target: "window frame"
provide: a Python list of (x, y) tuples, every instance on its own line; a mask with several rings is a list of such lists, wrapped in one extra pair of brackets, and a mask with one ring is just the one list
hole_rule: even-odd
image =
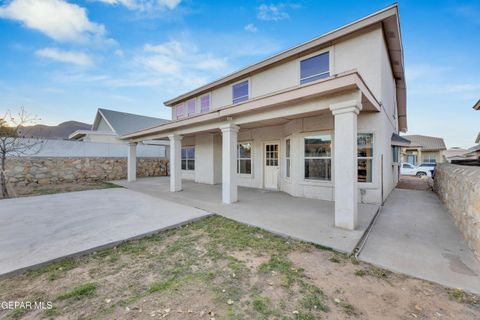
[[(198, 102), (199, 109), (199, 113), (201, 114), (210, 112), (212, 109), (211, 110), (212, 102), (212, 96), (210, 92), (205, 94), (204, 94), (198, 97), (199, 103)], [(208, 97), (209, 99), (209, 101), (208, 110), (204, 111), (202, 109), (202, 98), (204, 97)]]
[[(306, 133), (301, 137), (302, 141), (302, 171), (303, 181), (308, 184), (325, 184), (332, 185), (334, 182), (334, 149), (335, 145), (334, 140), (334, 131), (322, 131), (320, 132), (310, 132)], [(323, 135), (329, 135), (331, 143), (330, 150), (330, 157), (305, 157), (305, 139), (309, 137), (317, 136), (321, 136)], [(313, 179), (305, 177), (305, 159), (330, 159), (330, 179)]]
[[(357, 134), (357, 151), (358, 149), (358, 136), (364, 134), (371, 134), (372, 136), (372, 156), (368, 157), (359, 157), (358, 154), (358, 150), (357, 153), (357, 183), (364, 185), (367, 184), (372, 184), (374, 181), (374, 171), (375, 173), (374, 167), (375, 169), (374, 161), (376, 152), (375, 151), (375, 145), (376, 147), (375, 138), (376, 137), (375, 132), (371, 131), (358, 131)], [(358, 181), (358, 170), (359, 166), (358, 165), (359, 160), (371, 160), (372, 166), (372, 168), (371, 181), (366, 181), (364, 182)]]
[[(195, 159), (196, 157), (195, 146), (182, 146), (181, 149), (181, 171), (192, 172), (194, 172), (196, 167), (195, 166)], [(194, 156), (193, 158), (189, 158), (187, 155), (187, 151), (186, 153), (186, 157), (184, 159), (182, 153), (182, 151), (185, 149), (193, 149), (194, 151)], [(194, 169), (188, 169), (188, 162), (190, 162), (193, 161), (193, 165)], [(185, 170), (183, 167), (183, 162), (185, 159), (186, 163)]]
[[(254, 146), (253, 141), (249, 140), (245, 141), (241, 141), (237, 142), (237, 158), (236, 162), (237, 166), (237, 170), (236, 171), (239, 176), (251, 177), (253, 174), (254, 169), (253, 164), (253, 160)], [(250, 154), (250, 158), (241, 158), (240, 155), (240, 151), (239, 146), (242, 144), (250, 144), (251, 146)], [(239, 172), (240, 166), (240, 161), (243, 160), (250, 160), (250, 173), (241, 173)]]
[[(286, 137), (285, 142), (285, 163), (284, 178), (288, 180), (292, 179), (291, 178), (291, 157), (292, 141), (291, 137)], [(288, 140), (288, 145), (287, 143)]]
[[(297, 59), (297, 64), (298, 84), (301, 85), (307, 85), (312, 83), (313, 82), (327, 79), (328, 78), (335, 74), (334, 67), (334, 47), (332, 46), (319, 51), (301, 57)], [(301, 62), (322, 54), (327, 53), (328, 51), (329, 57), (329, 76), (325, 77), (326, 78), (311, 81), (304, 83), (302, 83), (301, 72)], [(303, 79), (307, 79), (308, 78), (317, 76), (322, 74), (318, 74), (318, 75), (311, 76)]]
[[(246, 101), (250, 99), (251, 88), (250, 87), (250, 78), (248, 78), (240, 81), (236, 82), (231, 85), (232, 103), (233, 104), (238, 104)], [(246, 96), (242, 96), (235, 99), (234, 96), (234, 86), (238, 85), (245, 82), (247, 82), (247, 94)]]

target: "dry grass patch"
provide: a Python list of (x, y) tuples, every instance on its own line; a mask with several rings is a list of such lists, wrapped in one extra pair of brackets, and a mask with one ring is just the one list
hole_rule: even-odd
[(408, 319), (414, 315), (432, 319), (438, 312), (443, 318), (472, 319), (479, 317), (479, 302), (466, 293), (448, 292), (441, 286), (391, 273), (351, 259), (344, 255), (301, 242), (275, 236), (266, 232), (215, 215), (188, 225), (139, 240), (130, 241), (111, 249), (103, 250), (81, 257), (61, 261), (30, 272), (0, 280), (0, 301), (53, 301), (52, 310), (28, 310), (0, 311), (0, 318), (21, 319), (55, 318), (68, 319), (153, 319), (157, 318), (184, 319), (323, 319), (377, 318)]

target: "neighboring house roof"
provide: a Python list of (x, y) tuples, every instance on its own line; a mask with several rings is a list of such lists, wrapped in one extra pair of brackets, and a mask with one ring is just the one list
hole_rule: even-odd
[(114, 132), (106, 131), (102, 131), (84, 130), (78, 130), (69, 135), (68, 139), (73, 140), (77, 140), (87, 135), (101, 135), (106, 136), (110, 135), (113, 136), (117, 136)]
[(391, 137), (391, 145), (405, 147), (410, 145), (411, 141), (395, 133), (393, 133)]
[(405, 135), (401, 137), (408, 139), (411, 141), (410, 147), (421, 147), (422, 149), (423, 150), (427, 151), (446, 150), (446, 146), (444, 141), (443, 138), (420, 135)]
[(475, 152), (480, 151), (480, 144), (477, 145), (472, 147), (468, 149), (468, 152)]
[(153, 127), (170, 122), (169, 120), (158, 118), (139, 115), (123, 112), (99, 108), (93, 125), (91, 130), (95, 131), (97, 128), (101, 118), (102, 117), (112, 130), (115, 133), (120, 136), (137, 131), (148, 128)]
[(480, 98), (473, 107), (473, 109), (478, 110), (480, 110)]
[(443, 151), (443, 153), (442, 153), (445, 158), (450, 159), (454, 157), (461, 157), (468, 153), (469, 151), (466, 149), (457, 147), (453, 147)]
[(475, 143), (476, 143), (480, 144), (480, 132), (479, 132), (475, 141)]
[(329, 32), (295, 47), (279, 53), (271, 57), (246, 67), (238, 71), (165, 102), (165, 105), (171, 107), (181, 102), (191, 98), (208, 92), (212, 90), (262, 71), (275, 65), (295, 59), (302, 55), (327, 47), (356, 32), (372, 26), (381, 23), (384, 29), (385, 37), (390, 60), (396, 83), (396, 91), (398, 111), (399, 125), (401, 131), (406, 131), (407, 127), (406, 110), (406, 88), (404, 70), (403, 48), (400, 29), (398, 10), (398, 5), (394, 4), (386, 8), (339, 28)]

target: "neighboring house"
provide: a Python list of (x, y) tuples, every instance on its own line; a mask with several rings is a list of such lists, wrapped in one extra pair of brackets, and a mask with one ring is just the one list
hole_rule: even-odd
[(402, 154), (402, 162), (407, 163), (414, 165), (419, 165), (423, 163), (427, 163), (431, 164), (436, 163), (442, 163), (444, 160), (442, 153), (446, 148), (443, 138), (438, 137), (434, 137), (422, 135), (406, 135), (401, 136), (411, 141), (410, 146), (402, 148), (401, 152)]
[(475, 158), (470, 152), (468, 149), (461, 148), (457, 147), (453, 147), (446, 150), (442, 153), (445, 160), (449, 162), (453, 160), (462, 160)]
[(335, 226), (353, 230), (357, 225), (357, 203), (362, 202), (381, 204), (398, 182), (398, 153), (397, 142), (392, 142), (392, 137), (407, 129), (404, 62), (397, 4), (259, 62), (165, 102), (171, 108), (174, 121), (156, 127), (128, 134), (122, 137), (130, 142), (129, 181), (135, 180), (136, 142), (148, 139), (169, 139), (171, 151), (170, 162), (170, 191), (182, 191), (182, 178), (209, 184), (222, 183), (222, 199), (225, 204), (238, 201), (238, 186), (283, 191), (293, 196), (335, 201)]
[(124, 143), (126, 142), (118, 137), (140, 130), (156, 126), (170, 122), (170, 120), (133, 114), (124, 112), (98, 108), (91, 130), (78, 130), (69, 135), (69, 139), (73, 140), (95, 142), (120, 143)]

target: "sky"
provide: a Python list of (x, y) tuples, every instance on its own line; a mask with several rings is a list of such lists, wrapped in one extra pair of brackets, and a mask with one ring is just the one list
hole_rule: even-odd
[[(0, 0), (0, 114), (19, 111), (22, 106), (30, 113), (38, 116), (40, 123), (51, 125), (70, 120), (92, 123), (97, 108), (101, 107), (169, 119), (172, 113), (162, 102), (224, 75), (318, 36), (390, 5), (390, 1), (359, 0), (313, 1), (208, 1), (176, 0)], [(480, 129), (480, 112), (471, 108), (480, 97), (480, 1), (448, 1), (406, 0), (399, 2), (400, 19), (404, 50), (407, 86), (408, 134), (420, 134), (444, 137), (447, 147), (471, 147)]]

